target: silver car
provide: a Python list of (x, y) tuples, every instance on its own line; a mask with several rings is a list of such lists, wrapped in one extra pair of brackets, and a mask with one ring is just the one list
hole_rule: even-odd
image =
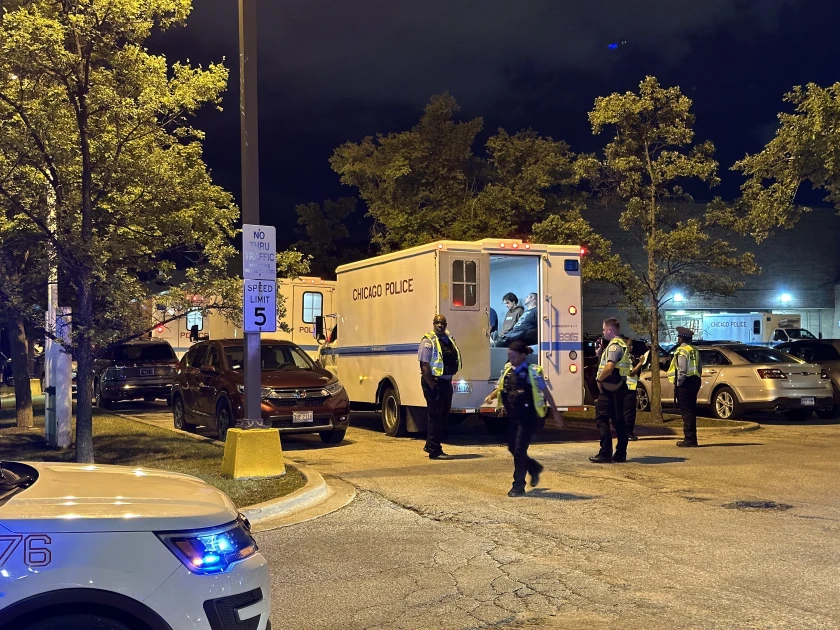
[[(715, 417), (723, 419), (736, 419), (749, 412), (783, 412), (789, 420), (806, 421), (814, 411), (826, 411), (833, 407), (832, 387), (827, 371), (819, 365), (806, 362), (773, 348), (733, 343), (699, 347), (702, 368), (701, 385), (697, 400), (698, 406), (709, 408)], [(660, 373), (662, 406), (676, 406), (674, 385), (669, 382), (666, 373), (670, 358), (663, 362), (663, 369)], [(649, 370), (641, 373), (637, 394), (638, 409), (648, 410), (652, 376)]]
[(807, 362), (817, 363), (828, 372), (833, 388), (834, 404), (832, 408), (827, 410), (817, 411), (818, 416), (825, 419), (832, 419), (840, 417), (840, 339), (814, 339), (797, 341), (778, 345), (776, 349), (801, 359)]

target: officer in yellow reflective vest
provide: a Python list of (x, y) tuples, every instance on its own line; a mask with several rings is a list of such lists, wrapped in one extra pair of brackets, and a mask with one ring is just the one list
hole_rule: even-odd
[[(596, 422), (600, 435), (600, 449), (597, 455), (589, 458), (592, 463), (626, 462), (628, 434), (624, 416), (624, 400), (628, 393), (626, 379), (632, 367), (628, 345), (620, 338), (620, 322), (614, 318), (609, 318), (603, 321), (603, 337), (607, 343), (606, 347), (602, 350), (597, 379), (599, 394), (595, 404)], [(613, 454), (610, 422), (615, 430), (617, 438), (615, 451)]]
[(675, 391), (684, 426), (684, 440), (677, 442), (677, 447), (698, 447), (696, 427), (696, 402), (698, 393), (701, 386), (701, 375), (702, 369), (699, 352), (691, 343), (694, 334), (692, 330), (684, 327), (677, 327), (678, 340), (679, 344), (674, 354), (668, 373), (668, 380), (675, 385)]
[(508, 428), (508, 447), (514, 459), (513, 485), (507, 496), (516, 497), (525, 494), (526, 474), (530, 474), (532, 487), (537, 487), (543, 466), (528, 455), (528, 449), (534, 432), (544, 426), (546, 417), (551, 417), (556, 428), (562, 428), (563, 423), (556, 409), (556, 405), (547, 386), (540, 366), (528, 364), (527, 357), (534, 352), (524, 341), (514, 339), (508, 347), (508, 362), (504, 368), (495, 391), (485, 400), (485, 404), (490, 404), (495, 397), (498, 409), (503, 406), (509, 419)]
[(427, 438), (424, 449), (431, 460), (447, 455), (443, 452), (441, 443), (443, 439), (451, 407), (453, 393), (452, 382), (453, 377), (462, 367), (461, 353), (448, 330), (445, 316), (438, 314), (433, 319), (433, 330), (421, 339), (418, 354), (421, 371), (421, 383), (428, 410)]
[(621, 339), (627, 344), (630, 352), (629, 356), (632, 367), (626, 379), (628, 391), (623, 404), (623, 412), (629, 440), (634, 441), (639, 440), (634, 432), (637, 412), (637, 388), (639, 376), (649, 355), (649, 351), (643, 354), (637, 363), (634, 364), (635, 358), (632, 353), (633, 347), (632, 340), (628, 339), (625, 335), (620, 335)]

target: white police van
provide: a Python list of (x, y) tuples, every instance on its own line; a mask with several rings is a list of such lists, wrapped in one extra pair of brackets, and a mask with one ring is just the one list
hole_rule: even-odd
[(2, 462), (0, 485), (0, 630), (223, 630), (243, 628), (263, 630), (269, 627), (270, 593), (268, 562), (258, 552), (248, 524), (226, 495), (195, 477), (151, 469), (78, 464)]

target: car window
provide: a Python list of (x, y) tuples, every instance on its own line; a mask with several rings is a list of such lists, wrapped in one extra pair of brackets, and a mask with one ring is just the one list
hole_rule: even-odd
[(196, 346), (192, 346), (187, 352), (182, 359), (182, 366), (184, 367), (191, 366), (196, 350)]
[(176, 356), (173, 350), (169, 344), (160, 343), (158, 344), (134, 344), (118, 346), (113, 349), (113, 360), (120, 361), (172, 361), (176, 360)]
[(209, 345), (205, 344), (204, 345), (194, 346), (195, 350), (195, 353), (190, 364), (192, 367), (199, 368), (203, 366), (209, 349)]
[[(294, 346), (286, 345), (262, 345), (260, 358), (262, 371), (276, 371), (300, 369), (311, 370), (316, 366), (305, 352)], [(231, 346), (225, 348), (225, 355), (228, 366), (231, 370), (240, 371), (244, 369), (244, 350), (242, 346)]]
[(790, 362), (802, 363), (801, 360), (788, 354), (781, 352), (774, 348), (768, 348), (753, 346), (746, 346), (742, 347), (732, 347), (730, 350), (753, 364), (766, 363), (792, 363)]
[(802, 347), (801, 352), (798, 356), (809, 362), (836, 361), (840, 361), (840, 353), (831, 345), (820, 344), (818, 345), (808, 345)]
[(790, 339), (784, 331), (780, 329), (775, 329), (774, 334), (773, 340), (776, 341), (787, 341)]
[(216, 348), (212, 347), (209, 353), (209, 357), (207, 361), (207, 365), (215, 368), (220, 371), (221, 367), (221, 363), (220, 356)]
[(801, 356), (801, 348), (789, 343), (787, 344), (782, 344), (775, 347), (779, 351), (797, 357)]
[(730, 365), (731, 363), (722, 353), (716, 350), (700, 350), (700, 358), (702, 366), (719, 366)]
[(788, 336), (792, 339), (816, 339), (816, 337), (808, 331), (804, 329), (788, 329), (787, 332)]

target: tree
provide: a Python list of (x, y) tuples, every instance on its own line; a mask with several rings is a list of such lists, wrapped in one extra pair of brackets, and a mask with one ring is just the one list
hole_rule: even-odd
[[(88, 0), (79, 3), (62, 0), (21, 0), (5, 2), (0, 37), (0, 199), (40, 232), (44, 244), (55, 248), (74, 311), (71, 350), (78, 362), (76, 460), (93, 462), (92, 421), (92, 368), (96, 350), (136, 334), (149, 325), (139, 306), (151, 293), (147, 278), (172, 279), (181, 260), (181, 294), (200, 293), (215, 296), (214, 279), (226, 277), (238, 211), (229, 194), (213, 184), (202, 158), (201, 132), (188, 126), (185, 118), (207, 104), (218, 105), (229, 74), (221, 64), (211, 64), (206, 70), (179, 63), (169, 65), (164, 57), (150, 54), (143, 45), (154, 27), (164, 30), (184, 23), (191, 9), (191, 0)], [(53, 208), (56, 223), (48, 221)]]
[[(605, 197), (619, 199), (626, 205), (619, 218), (620, 226), (633, 235), (644, 255), (639, 266), (630, 257), (606, 279), (623, 289), (629, 305), (640, 322), (644, 322), (651, 338), (652, 356), (658, 356), (661, 313), (675, 288), (700, 294), (729, 295), (743, 285), (740, 276), (759, 272), (751, 253), (738, 253), (734, 247), (719, 237), (726, 225), (731, 225), (733, 212), (717, 200), (710, 204), (702, 216), (689, 216), (683, 203), (693, 199), (682, 187), (685, 182), (698, 181), (714, 187), (717, 183), (717, 162), (713, 159), (714, 147), (710, 142), (694, 143), (692, 103), (677, 87), (663, 89), (655, 78), (647, 77), (641, 82), (639, 93), (614, 94), (597, 98), (589, 117), (594, 135), (612, 127), (615, 135), (605, 148), (595, 188)], [(651, 410), (655, 418), (661, 419), (660, 367), (655, 359), (652, 363)]]
[(335, 150), (330, 162), (343, 183), (357, 187), (374, 223), (374, 243), (385, 251), (418, 245), (441, 239), (472, 240), (487, 237), (528, 236), (534, 221), (545, 219), (552, 211), (550, 200), (555, 196), (566, 197), (581, 178), (574, 155), (566, 144), (526, 130), (510, 135), (501, 129), (486, 142), (487, 157), (475, 156), (473, 146), (484, 124), (480, 117), (463, 123), (454, 120), (459, 108), (451, 94), (432, 96), (418, 124), (409, 131), (367, 137), (359, 143), (346, 143)]
[(738, 205), (743, 211), (735, 224), (740, 230), (752, 234), (760, 243), (775, 230), (793, 227), (807, 207), (796, 203), (798, 193), (806, 181), (812, 188), (826, 192), (826, 199), (840, 211), (840, 83), (824, 88), (812, 83), (804, 88), (797, 86), (783, 98), (794, 106), (794, 113), (779, 113), (780, 124), (774, 138), (756, 155), (748, 155), (733, 166), (733, 170), (739, 170), (748, 178), (742, 187), (742, 198)]
[(361, 258), (363, 253), (347, 246), (350, 236), (347, 224), (356, 211), (357, 199), (352, 197), (344, 197), (336, 201), (325, 200), (322, 207), (319, 203), (300, 204), (296, 206), (298, 217), (297, 223), (302, 229), (298, 230), (302, 239), (292, 247), (311, 257), (311, 271), (320, 277), (334, 278), (336, 268), (340, 265)]

